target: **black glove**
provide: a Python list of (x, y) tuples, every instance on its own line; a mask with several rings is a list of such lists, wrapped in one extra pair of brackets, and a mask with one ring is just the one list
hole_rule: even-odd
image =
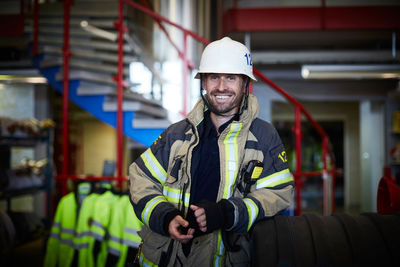
[(228, 229), (232, 227), (234, 222), (234, 207), (232, 203), (225, 199), (223, 199), (216, 203), (208, 201), (202, 201), (198, 206), (205, 209), (206, 217), (207, 229), (206, 233), (210, 233), (218, 229), (222, 229), (224, 230)]

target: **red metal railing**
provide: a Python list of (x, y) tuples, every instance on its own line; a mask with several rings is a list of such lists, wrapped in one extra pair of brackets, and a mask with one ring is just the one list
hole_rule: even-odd
[[(329, 147), (328, 148), (329, 139), (327, 134), (317, 122), (313, 118), (305, 108), (294, 98), (262, 74), (261, 72), (254, 68), (254, 74), (283, 96), (295, 106), (295, 126), (294, 130), (295, 136), (296, 162), (296, 170), (293, 174), (295, 178), (296, 188), (296, 215), (301, 215), (301, 190), (303, 186), (302, 178), (314, 176), (322, 176), (323, 182), (323, 211), (324, 215), (328, 215), (328, 213), (333, 212), (335, 208), (334, 203), (334, 182), (335, 168), (333, 162), (333, 158), (331, 155), (332, 167), (329, 171), (327, 162)], [(303, 173), (301, 170), (301, 139), (302, 135), (301, 126), (301, 115), (304, 114), (311, 124), (318, 132), (322, 139), (323, 155), (322, 153), (323, 163), (323, 170), (319, 172), (307, 172)], [(187, 36), (189, 36), (206, 45), (210, 42), (209, 41), (198, 35), (169, 20), (154, 12), (140, 5), (129, 0), (119, 0), (151, 16), (159, 25), (159, 21), (162, 21), (171, 25), (182, 31), (184, 35), (183, 42), (184, 51), (186, 51)], [(186, 82), (188, 70), (187, 63), (186, 65), (187, 57), (186, 52), (183, 54), (184, 68), (184, 90), (186, 91), (187, 86)], [(328, 180), (329, 174), (332, 176), (331, 199), (328, 199)], [(328, 207), (328, 202), (332, 202), (332, 206)], [(186, 96), (184, 93), (184, 101), (186, 101)]]
[[(296, 160), (296, 169), (293, 174), (295, 178), (296, 188), (296, 215), (301, 215), (301, 191), (303, 184), (302, 178), (314, 176), (322, 176), (323, 182), (323, 214), (327, 215), (335, 210), (334, 201), (334, 192), (335, 166), (333, 162), (333, 158), (331, 155), (331, 168), (328, 170), (329, 139), (327, 135), (320, 125), (316, 122), (304, 107), (294, 98), (262, 74), (261, 72), (254, 68), (254, 74), (276, 91), (282, 95), (295, 106), (295, 125), (294, 130), (295, 138)], [(178, 51), (180, 57), (184, 63), (184, 73), (183, 77), (184, 91), (184, 97), (183, 114), (186, 115), (187, 111), (186, 101), (188, 88), (187, 78), (189, 69), (192, 69), (193, 65), (187, 57), (187, 37), (189, 36), (206, 45), (209, 44), (209, 41), (189, 30), (169, 20), (147, 8), (140, 5), (129, 0), (119, 0), (119, 17), (116, 26), (118, 30), (118, 75), (116, 79), (117, 85), (117, 177), (107, 177), (81, 176), (68, 174), (68, 86), (68, 59), (70, 55), (69, 46), (69, 30), (67, 26), (69, 23), (69, 14), (70, 0), (65, 0), (64, 49), (63, 48), (64, 55), (63, 112), (63, 163), (62, 174), (55, 177), (63, 180), (67, 179), (112, 180), (121, 182), (128, 179), (122, 175), (122, 165), (123, 161), (122, 148), (123, 135), (122, 132), (123, 118), (122, 114), (123, 88), (123, 35), (126, 29), (123, 25), (123, 5), (127, 4), (151, 16), (163, 30), (162, 21), (175, 27), (183, 32), (183, 52), (182, 54), (174, 43), (173, 45)], [(301, 141), (302, 137), (301, 124), (301, 115), (304, 115), (321, 136), (323, 151), (323, 170), (318, 172), (301, 172)], [(330, 174), (332, 178), (331, 195), (330, 201), (328, 198), (328, 179)], [(36, 43), (33, 47), (37, 47), (37, 33), (38, 35), (37, 23), (34, 23), (34, 40)], [(329, 200), (333, 206), (328, 207)], [(37, 1), (35, 1), (35, 8), (37, 8)], [(173, 43), (165, 30), (169, 40)], [(37, 22), (37, 13), (34, 18)]]
[[(63, 103), (62, 107), (63, 111), (62, 116), (62, 123), (63, 127), (62, 132), (63, 141), (62, 146), (63, 155), (62, 172), (63, 175), (67, 174), (69, 169), (69, 106), (69, 59), (71, 55), (69, 45), (69, 33), (70, 11), (70, 7), (72, 4), (70, 0), (64, 0), (64, 34), (63, 57)], [(66, 195), (67, 191), (66, 181), (62, 181), (62, 195)]]
[(34, 0), (33, 17), (34, 17), (33, 22), (33, 56), (36, 56), (38, 52), (38, 1), (40, 0)]
[[(123, 160), (122, 153), (122, 127), (123, 123), (122, 116), (122, 88), (123, 84), (122, 67), (122, 45), (118, 47), (118, 51), (119, 62), (118, 60), (117, 93), (118, 104), (117, 111), (117, 177), (103, 176), (98, 176), (76, 175), (69, 173), (69, 164), (70, 160), (69, 145), (69, 59), (71, 55), (69, 43), (69, 29), (71, 0), (64, 0), (64, 26), (63, 65), (63, 84), (62, 129), (62, 155), (63, 157), (61, 173), (54, 178), (61, 180), (61, 195), (65, 195), (67, 192), (66, 180), (85, 180), (96, 181), (107, 180), (118, 181), (120, 187), (122, 182), (128, 180), (127, 176), (122, 176), (122, 164)], [(33, 55), (36, 56), (38, 52), (38, 39), (39, 31), (38, 22), (39, 18), (38, 7), (38, 0), (34, 0), (33, 13)], [(121, 30), (119, 30), (119, 39), (123, 39), (122, 17), (121, 16), (116, 24), (117, 28), (121, 26)], [(119, 13), (122, 14), (122, 5), (121, 3)]]

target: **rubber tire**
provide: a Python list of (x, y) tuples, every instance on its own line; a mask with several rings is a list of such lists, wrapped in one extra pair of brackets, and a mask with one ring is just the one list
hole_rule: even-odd
[(274, 220), (273, 218), (269, 218), (258, 222), (254, 226), (250, 234), (251, 238), (252, 254), (252, 266), (277, 266), (278, 260), (277, 232), (276, 232)]

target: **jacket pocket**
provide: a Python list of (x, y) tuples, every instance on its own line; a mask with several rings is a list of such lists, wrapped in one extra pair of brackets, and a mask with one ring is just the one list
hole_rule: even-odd
[(138, 234), (142, 239), (143, 241), (143, 245), (141, 249), (141, 251), (144, 256), (146, 261), (149, 261), (156, 265), (158, 265), (160, 261), (161, 257), (163, 253), (165, 254), (168, 248), (169, 241), (171, 240), (170, 238), (163, 236), (152, 231), (147, 227), (143, 226), (142, 230), (139, 231)]
[(178, 157), (173, 164), (171, 169), (167, 177), (167, 178), (166, 182), (170, 184), (171, 184), (175, 182), (179, 179), (181, 166), (182, 164), (182, 158)]

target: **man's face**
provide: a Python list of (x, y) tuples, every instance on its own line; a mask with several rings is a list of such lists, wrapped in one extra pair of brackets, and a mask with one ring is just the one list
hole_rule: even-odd
[(203, 89), (205, 89), (207, 93), (205, 96), (213, 109), (224, 115), (232, 115), (238, 112), (244, 93), (245, 88), (245, 84), (242, 75), (232, 74), (216, 74), (212, 73), (210, 74), (206, 74), (202, 82)]

